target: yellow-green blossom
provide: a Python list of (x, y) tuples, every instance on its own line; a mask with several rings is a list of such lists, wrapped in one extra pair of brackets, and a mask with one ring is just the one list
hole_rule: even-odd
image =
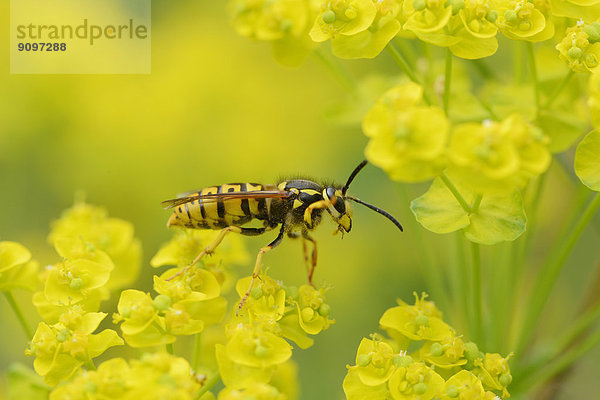
[(552, 25), (551, 21), (546, 19), (548, 17), (537, 6), (546, 6), (544, 11), (549, 11), (547, 4), (516, 0), (499, 0), (495, 5), (497, 9), (498, 15), (497, 25), (504, 35), (511, 39), (518, 40), (538, 41), (549, 39), (550, 37), (541, 37), (539, 34), (543, 31), (553, 34), (553, 29), (546, 31), (546, 24)]
[(291, 346), (281, 337), (258, 326), (252, 326), (240, 324), (229, 331), (229, 341), (225, 347), (228, 357), (235, 363), (247, 366), (263, 368), (283, 363), (291, 357)]
[(402, 344), (402, 336), (412, 340), (421, 340), (440, 341), (447, 337), (452, 335), (452, 330), (441, 318), (441, 313), (435, 307), (432, 302), (425, 300), (425, 294), (420, 298), (415, 295), (415, 305), (409, 305), (400, 301), (401, 306), (394, 307), (389, 309), (384, 313), (379, 322), (382, 328), (386, 330), (392, 338), (399, 339)]
[(134, 229), (132, 223), (116, 218), (109, 218), (105, 210), (79, 201), (71, 208), (63, 212), (61, 218), (53, 222), (51, 231), (47, 240), (56, 247), (58, 241), (62, 239), (81, 240), (85, 243), (89, 243), (95, 248), (106, 253), (117, 267), (111, 272), (110, 279), (105, 286), (110, 290), (126, 286), (131, 283), (137, 278), (141, 264), (141, 245), (139, 240), (134, 237)]
[(240, 389), (226, 388), (221, 391), (218, 396), (218, 400), (246, 400), (250, 399), (254, 400), (287, 400), (288, 398), (275, 387), (265, 383), (254, 383), (252, 384)]
[(452, 332), (452, 334), (444, 338), (440, 341), (432, 342), (426, 342), (419, 351), (420, 357), (422, 359), (428, 363), (441, 368), (450, 368), (460, 366), (466, 364), (467, 361), (463, 354), (465, 350), (465, 345), (462, 339)]
[(443, 112), (439, 107), (421, 105), (423, 90), (418, 84), (408, 83), (388, 90), (367, 113), (363, 122), (363, 131), (370, 139), (365, 150), (366, 157), (372, 163), (380, 167), (394, 180), (406, 182), (416, 182), (431, 179), (442, 171), (445, 161), (444, 152), (450, 125)]
[(461, 370), (446, 381), (444, 387), (441, 391), (440, 400), (464, 399), (467, 400), (483, 400), (487, 399), (484, 389), (480, 380), (473, 374), (469, 371), (465, 370)]
[(363, 338), (359, 346), (356, 357), (356, 366), (348, 369), (355, 369), (359, 378), (365, 385), (372, 386), (376, 386), (387, 382), (392, 374), (396, 369), (394, 362), (394, 350), (390, 345), (380, 340), (374, 340)]
[(388, 384), (389, 390), (394, 400), (409, 400), (432, 399), (438, 396), (444, 384), (444, 379), (431, 368), (423, 363), (418, 362), (414, 362), (407, 365), (399, 367), (390, 378)]
[(506, 387), (512, 382), (512, 376), (508, 364), (508, 360), (512, 354), (506, 357), (503, 357), (496, 353), (486, 353), (482, 359), (475, 359), (474, 363), (476, 367), (472, 371), (479, 379), (482, 383), (484, 388), (488, 390), (501, 391), (504, 398), (508, 398), (509, 394)]
[(586, 26), (583, 21), (579, 21), (574, 27), (567, 28), (565, 38), (555, 47), (559, 52), (559, 57), (566, 62), (569, 68), (577, 72), (593, 72), (597, 71), (600, 64), (600, 23), (594, 23)]
[(62, 315), (58, 323), (51, 325), (40, 323), (33, 338), (29, 348), (25, 353), (35, 356), (34, 368), (39, 375), (43, 376), (46, 383), (53, 386), (71, 377), (82, 365), (90, 363), (92, 358), (99, 356), (109, 347), (123, 344), (122, 340), (115, 331), (107, 329), (97, 334), (92, 334), (106, 315), (105, 313), (84, 313), (81, 309), (75, 308), (69, 312)]
[(311, 39), (317, 42), (322, 42), (340, 35), (348, 36), (357, 34), (366, 30), (371, 26), (377, 14), (377, 8), (372, 0), (324, 0), (319, 13), (310, 32)]
[(6, 241), (0, 241), (0, 291), (7, 291), (19, 288), (32, 291), (36, 289), (37, 285), (37, 278), (38, 262), (31, 260), (31, 253), (22, 245), (16, 242)]

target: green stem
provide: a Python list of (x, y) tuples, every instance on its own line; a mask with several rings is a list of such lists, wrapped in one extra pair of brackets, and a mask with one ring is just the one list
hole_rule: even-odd
[(466, 212), (470, 214), (472, 212), (471, 208), (464, 199), (457, 189), (444, 172), (443, 172), (440, 177), (464, 210)]
[(457, 277), (455, 285), (455, 293), (461, 296), (462, 304), (457, 308), (462, 310), (463, 319), (466, 313), (467, 315), (466, 321), (470, 321), (469, 315), (471, 315), (470, 311), (471, 307), (469, 303), (469, 291), (467, 290), (468, 276), (469, 276), (465, 253), (463, 235), (461, 232), (456, 232), (455, 237), (457, 257), (456, 256), (457, 266)]
[(173, 355), (174, 353), (173, 343), (168, 343), (164, 346), (166, 347), (166, 351), (170, 354)]
[(215, 384), (219, 382), (221, 378), (219, 372), (218, 372), (214, 375), (204, 383), (197, 394), (196, 399), (200, 399), (203, 395), (211, 389)]
[(535, 102), (538, 112), (540, 108), (540, 94), (536, 64), (535, 59), (535, 54), (532, 42), (526, 42), (526, 46), (531, 76), (533, 82), (534, 90)]
[(348, 70), (339, 62), (337, 58), (333, 57), (321, 48), (318, 48), (314, 53), (319, 60), (325, 67), (337, 80), (351, 95), (356, 96), (358, 91), (356, 80)]
[(481, 287), (482, 283), (481, 274), (481, 265), (480, 248), (478, 243), (471, 242), (472, 258), (472, 273), (471, 302), (473, 306), (473, 312), (471, 326), (473, 328), (471, 331), (473, 340), (478, 343), (482, 338), (482, 294)]
[(544, 104), (543, 104), (542, 108), (544, 109), (548, 109), (566, 86), (567, 84), (574, 75), (574, 71), (570, 69), (569, 70), (569, 71), (565, 77), (559, 85)]
[(548, 299), (550, 293), (569, 255), (586, 227), (600, 207), (600, 193), (596, 193), (594, 197), (585, 210), (576, 225), (562, 243), (558, 255), (549, 257), (540, 270), (540, 278), (536, 280), (536, 285), (533, 289), (531, 299), (526, 314), (524, 323), (516, 349), (518, 355), (522, 354), (524, 348), (529, 342), (535, 330), (535, 325)]
[[(395, 62), (400, 68), (409, 78), (413, 82), (423, 86), (420, 80), (412, 70), (402, 55), (395, 46), (393, 42), (389, 42), (386, 48), (388, 52), (391, 56)], [(427, 104), (432, 104), (431, 100), (428, 96), (426, 91), (423, 89), (423, 97)]]
[(194, 347), (192, 363), (192, 370), (197, 371), (199, 364), (200, 360), (201, 346), (202, 342), (201, 337), (201, 333), (197, 333), (194, 338)]
[(4, 294), (9, 304), (13, 310), (17, 317), (22, 327), (26, 334), (29, 339), (33, 338), (33, 332), (26, 319), (24, 315), (16, 301), (13, 295), (10, 291), (3, 291)]
[(443, 109), (447, 117), (448, 115), (448, 110), (449, 104), (451, 83), (452, 69), (452, 63), (453, 59), (451, 51), (448, 49), (446, 50), (445, 69), (444, 89), (443, 98)]

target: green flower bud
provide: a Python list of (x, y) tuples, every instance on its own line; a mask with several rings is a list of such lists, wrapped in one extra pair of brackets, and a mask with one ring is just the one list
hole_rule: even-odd
[(432, 344), (430, 348), (430, 354), (435, 357), (438, 357), (444, 354), (444, 350), (441, 344), (436, 342)]
[(567, 53), (570, 58), (575, 59), (579, 59), (583, 55), (583, 51), (581, 48), (574, 46), (569, 49)]
[(319, 315), (324, 316), (322, 317), (327, 317), (330, 313), (331, 308), (330, 307), (327, 303), (322, 303), (318, 310)]
[(250, 296), (255, 299), (257, 299), (263, 296), (263, 290), (259, 287), (253, 287), (250, 292)]
[(414, 362), (413, 358), (411, 356), (403, 355), (394, 355), (393, 360), (394, 364), (399, 367), (406, 367), (410, 365)]
[(487, 21), (492, 22), (490, 23), (495, 23), (498, 17), (498, 12), (495, 10), (489, 10), (485, 17)]
[(458, 388), (454, 385), (449, 385), (446, 390), (446, 395), (451, 398), (454, 398), (458, 397), (459, 393), (459, 392)]
[(512, 381), (512, 375), (509, 373), (504, 373), (500, 375), (499, 380), (499, 381), (502, 386), (507, 387)]
[(585, 32), (588, 36), (588, 41), (591, 43), (595, 43), (599, 41), (600, 41), (600, 23), (596, 22), (593, 23), (585, 26), (584, 25), (583, 32)]
[(157, 296), (156, 297), (153, 301), (153, 305), (155, 309), (159, 311), (163, 311), (167, 309), (171, 306), (172, 302), (171, 298), (166, 295), (162, 294)]
[(254, 352), (257, 357), (262, 358), (267, 356), (268, 354), (268, 348), (260, 344), (259, 343), (256, 347)]
[(337, 18), (335, 12), (332, 10), (328, 10), (324, 12), (322, 16), (322, 20), (327, 24), (331, 24), (335, 22)]
[(518, 21), (518, 17), (516, 12), (512, 10), (508, 10), (504, 13), (504, 17), (509, 24), (513, 24), (517, 22)]
[(420, 11), (424, 10), (427, 6), (427, 4), (425, 0), (413, 0), (413, 6), (416, 11)]
[(429, 324), (429, 320), (427, 316), (426, 317), (423, 313), (419, 313), (419, 314), (415, 319), (415, 323), (420, 326), (426, 326)]
[(83, 282), (82, 278), (76, 277), (78, 278), (75, 278), (71, 279), (70, 285), (69, 285), (71, 289), (76, 290), (78, 290), (82, 288)]
[(421, 382), (417, 383), (418, 384), (413, 385), (413, 390), (415, 394), (420, 395), (424, 394), (427, 390), (427, 386), (425, 383)]
[(482, 358), (481, 352), (479, 350), (477, 345), (473, 342), (467, 342), (469, 343), (465, 343), (465, 350), (464, 354), (467, 359), (469, 360), (473, 360), (478, 358)]
[(371, 355), (369, 354), (359, 354), (357, 358), (357, 365), (361, 367), (365, 367), (369, 365), (371, 361)]

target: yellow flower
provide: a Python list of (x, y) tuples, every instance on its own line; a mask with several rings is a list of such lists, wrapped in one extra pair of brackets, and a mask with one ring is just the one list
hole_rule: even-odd
[(367, 113), (363, 122), (363, 131), (370, 139), (365, 151), (367, 159), (372, 163), (380, 167), (394, 180), (405, 182), (416, 182), (431, 179), (442, 171), (445, 160), (444, 155), (446, 142), (449, 130), (449, 124), (441, 108), (421, 105), (423, 89), (419, 85), (412, 83), (408, 83), (388, 90)]
[(377, 8), (372, 0), (325, 0), (310, 32), (311, 39), (317, 42), (322, 42), (340, 35), (348, 36), (357, 34), (366, 30), (370, 27), (376, 16), (377, 12)]
[(242, 325), (235, 328), (230, 334), (230, 338), (226, 346), (226, 351), (228, 356), (233, 362), (247, 366), (265, 368), (274, 365), (280, 364), (288, 360), (291, 356), (291, 346), (282, 338), (274, 334), (259, 327), (254, 327)]
[(394, 400), (409, 400), (432, 399), (438, 396), (444, 384), (444, 379), (431, 368), (422, 363), (414, 362), (408, 365), (398, 368), (391, 377), (388, 383), (389, 390)]
[(566, 62), (569, 68), (577, 72), (593, 72), (597, 71), (600, 64), (600, 43), (595, 35), (597, 25), (592, 24), (592, 28), (585, 29), (586, 25), (581, 22), (572, 27), (567, 28), (565, 38), (555, 47), (559, 52), (559, 57)]
[(359, 346), (356, 357), (356, 367), (349, 367), (355, 369), (359, 378), (365, 385), (372, 386), (376, 386), (387, 382), (392, 374), (396, 369), (394, 362), (394, 351), (390, 345), (382, 341), (363, 338)]
[(7, 291), (19, 288), (32, 291), (37, 288), (37, 277), (38, 263), (31, 260), (31, 253), (23, 246), (16, 242), (4, 241), (0, 241), (0, 291)]

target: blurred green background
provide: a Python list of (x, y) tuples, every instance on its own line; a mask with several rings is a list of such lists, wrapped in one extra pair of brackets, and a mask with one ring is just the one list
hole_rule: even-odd
[[(144, 260), (137, 288), (150, 292), (153, 270), (147, 262), (173, 233), (164, 227), (169, 214), (158, 203), (179, 193), (205, 186), (237, 181), (276, 182), (281, 176), (298, 174), (342, 182), (362, 159), (366, 139), (359, 128), (364, 109), (343, 106), (350, 97), (315, 57), (296, 69), (283, 68), (272, 59), (270, 46), (238, 36), (230, 26), (224, 2), (184, 1), (175, 3), (154, 1), (152, 12), (152, 73), (148, 75), (9, 75), (8, 29), (1, 30), (0, 123), (0, 240), (18, 240), (30, 249), (43, 266), (58, 259), (46, 241), (49, 223), (73, 203), (76, 193), (84, 192), (89, 203), (105, 207), (110, 215), (132, 221), (143, 244)], [(443, 248), (452, 246), (455, 238), (430, 235), (415, 226), (406, 195), (378, 169), (368, 165), (351, 186), (351, 193), (390, 212), (408, 227), (402, 234), (389, 221), (365, 208), (355, 206), (353, 231), (342, 240), (331, 235), (336, 226), (327, 221), (314, 233), (319, 245), (319, 264), (314, 281), (332, 285), (328, 297), (336, 324), (316, 338), (315, 345), (306, 351), (295, 350), (294, 358), (300, 365), (301, 399), (343, 399), (342, 382), (348, 364), (353, 364), (356, 350), (361, 338), (376, 330), (381, 313), (401, 298), (412, 303), (412, 292), (426, 290), (421, 272), (423, 260), (417, 249), (415, 228), (430, 242), (431, 255), (443, 264)], [(272, 276), (294, 286), (306, 281), (300, 241), (286, 240), (283, 245), (263, 259)], [(33, 362), (22, 354), (28, 340), (4, 300), (0, 300), (0, 369), (4, 372), (10, 361)], [(381, 56), (376, 69), (370, 60), (347, 63), (357, 76), (366, 76), (373, 69), (392, 75), (397, 70), (385, 56)], [(273, 239), (276, 231), (260, 237), (243, 238), (252, 254)], [(8, 1), (0, 7), (2, 26), (8, 26)], [(558, 315), (568, 314), (568, 305), (557, 302)], [(103, 311), (112, 313), (115, 299), (103, 305)], [(558, 173), (558, 185), (571, 185), (569, 180)], [(425, 186), (410, 189), (412, 197), (425, 191)], [(30, 300), (27, 293), (16, 293), (24, 305)], [(251, 264), (238, 270), (240, 275), (250, 274)], [(37, 322), (37, 313), (30, 307), (30, 322)], [(449, 318), (459, 331), (462, 320)], [(564, 297), (578, 288), (565, 288)], [(343, 118), (339, 118), (339, 109), (347, 110)]]

